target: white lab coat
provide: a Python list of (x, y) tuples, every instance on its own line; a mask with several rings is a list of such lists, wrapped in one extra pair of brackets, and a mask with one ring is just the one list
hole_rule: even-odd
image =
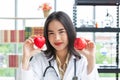
[[(52, 65), (55, 69), (58, 75), (58, 78), (54, 70), (50, 71), (50, 70), (47, 71), (45, 76), (43, 79), (43, 74), (47, 66), (48, 67), (49, 65), (48, 60), (43, 53), (44, 52), (40, 53), (39, 53), (33, 57), (32, 61), (31, 59), (29, 70), (23, 70), (21, 67), (21, 71), (22, 77), (21, 75), (22, 80), (61, 80), (60, 78), (60, 74), (59, 74), (57, 65), (56, 60), (52, 60), (51, 63)], [(88, 75), (87, 74), (87, 62), (86, 58), (82, 56), (82, 58), (76, 61), (76, 74), (78, 78), (78, 80), (99, 80), (98, 72), (96, 68), (94, 67), (93, 71)], [(71, 55), (73, 56), (71, 57), (69, 62), (65, 73), (64, 76), (63, 80), (72, 80), (72, 79), (74, 75), (74, 60), (75, 56)]]

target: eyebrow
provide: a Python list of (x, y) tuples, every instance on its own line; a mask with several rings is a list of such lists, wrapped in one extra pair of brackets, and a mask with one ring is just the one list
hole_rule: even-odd
[(66, 30), (63, 28), (61, 29), (57, 30), (59, 31)]
[[(62, 28), (57, 31), (62, 31), (66, 29)], [(53, 32), (53, 30), (48, 30), (48, 32)]]

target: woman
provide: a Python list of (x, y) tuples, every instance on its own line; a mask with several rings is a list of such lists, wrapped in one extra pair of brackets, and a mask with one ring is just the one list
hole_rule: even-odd
[[(40, 49), (35, 49), (33, 40), (35, 37), (36, 36), (32, 36), (24, 42), (23, 50), (22, 67), (22, 80), (98, 80), (98, 75), (97, 70), (95, 67), (95, 47), (94, 43), (88, 40), (86, 40), (87, 44), (85, 48), (82, 50), (78, 50), (74, 48), (74, 43), (76, 36), (75, 28), (73, 26), (72, 22), (70, 18), (66, 13), (60, 11), (58, 12), (54, 12), (48, 16), (44, 26), (44, 36), (46, 41), (46, 45), (47, 49), (44, 51), (43, 51)], [(31, 59), (32, 55), (34, 57)]]

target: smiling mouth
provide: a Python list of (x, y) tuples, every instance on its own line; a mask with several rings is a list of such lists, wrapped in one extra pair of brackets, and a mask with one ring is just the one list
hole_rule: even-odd
[(56, 46), (60, 46), (62, 43), (63, 42), (59, 42), (55, 43)]

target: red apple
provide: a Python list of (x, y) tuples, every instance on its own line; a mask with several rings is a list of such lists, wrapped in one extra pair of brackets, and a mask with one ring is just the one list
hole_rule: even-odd
[(39, 36), (34, 38), (34, 43), (38, 48), (42, 48), (45, 43), (45, 38), (43, 36)]
[(76, 38), (74, 43), (74, 47), (79, 50), (81, 50), (86, 47), (86, 43), (87, 44), (84, 38)]

